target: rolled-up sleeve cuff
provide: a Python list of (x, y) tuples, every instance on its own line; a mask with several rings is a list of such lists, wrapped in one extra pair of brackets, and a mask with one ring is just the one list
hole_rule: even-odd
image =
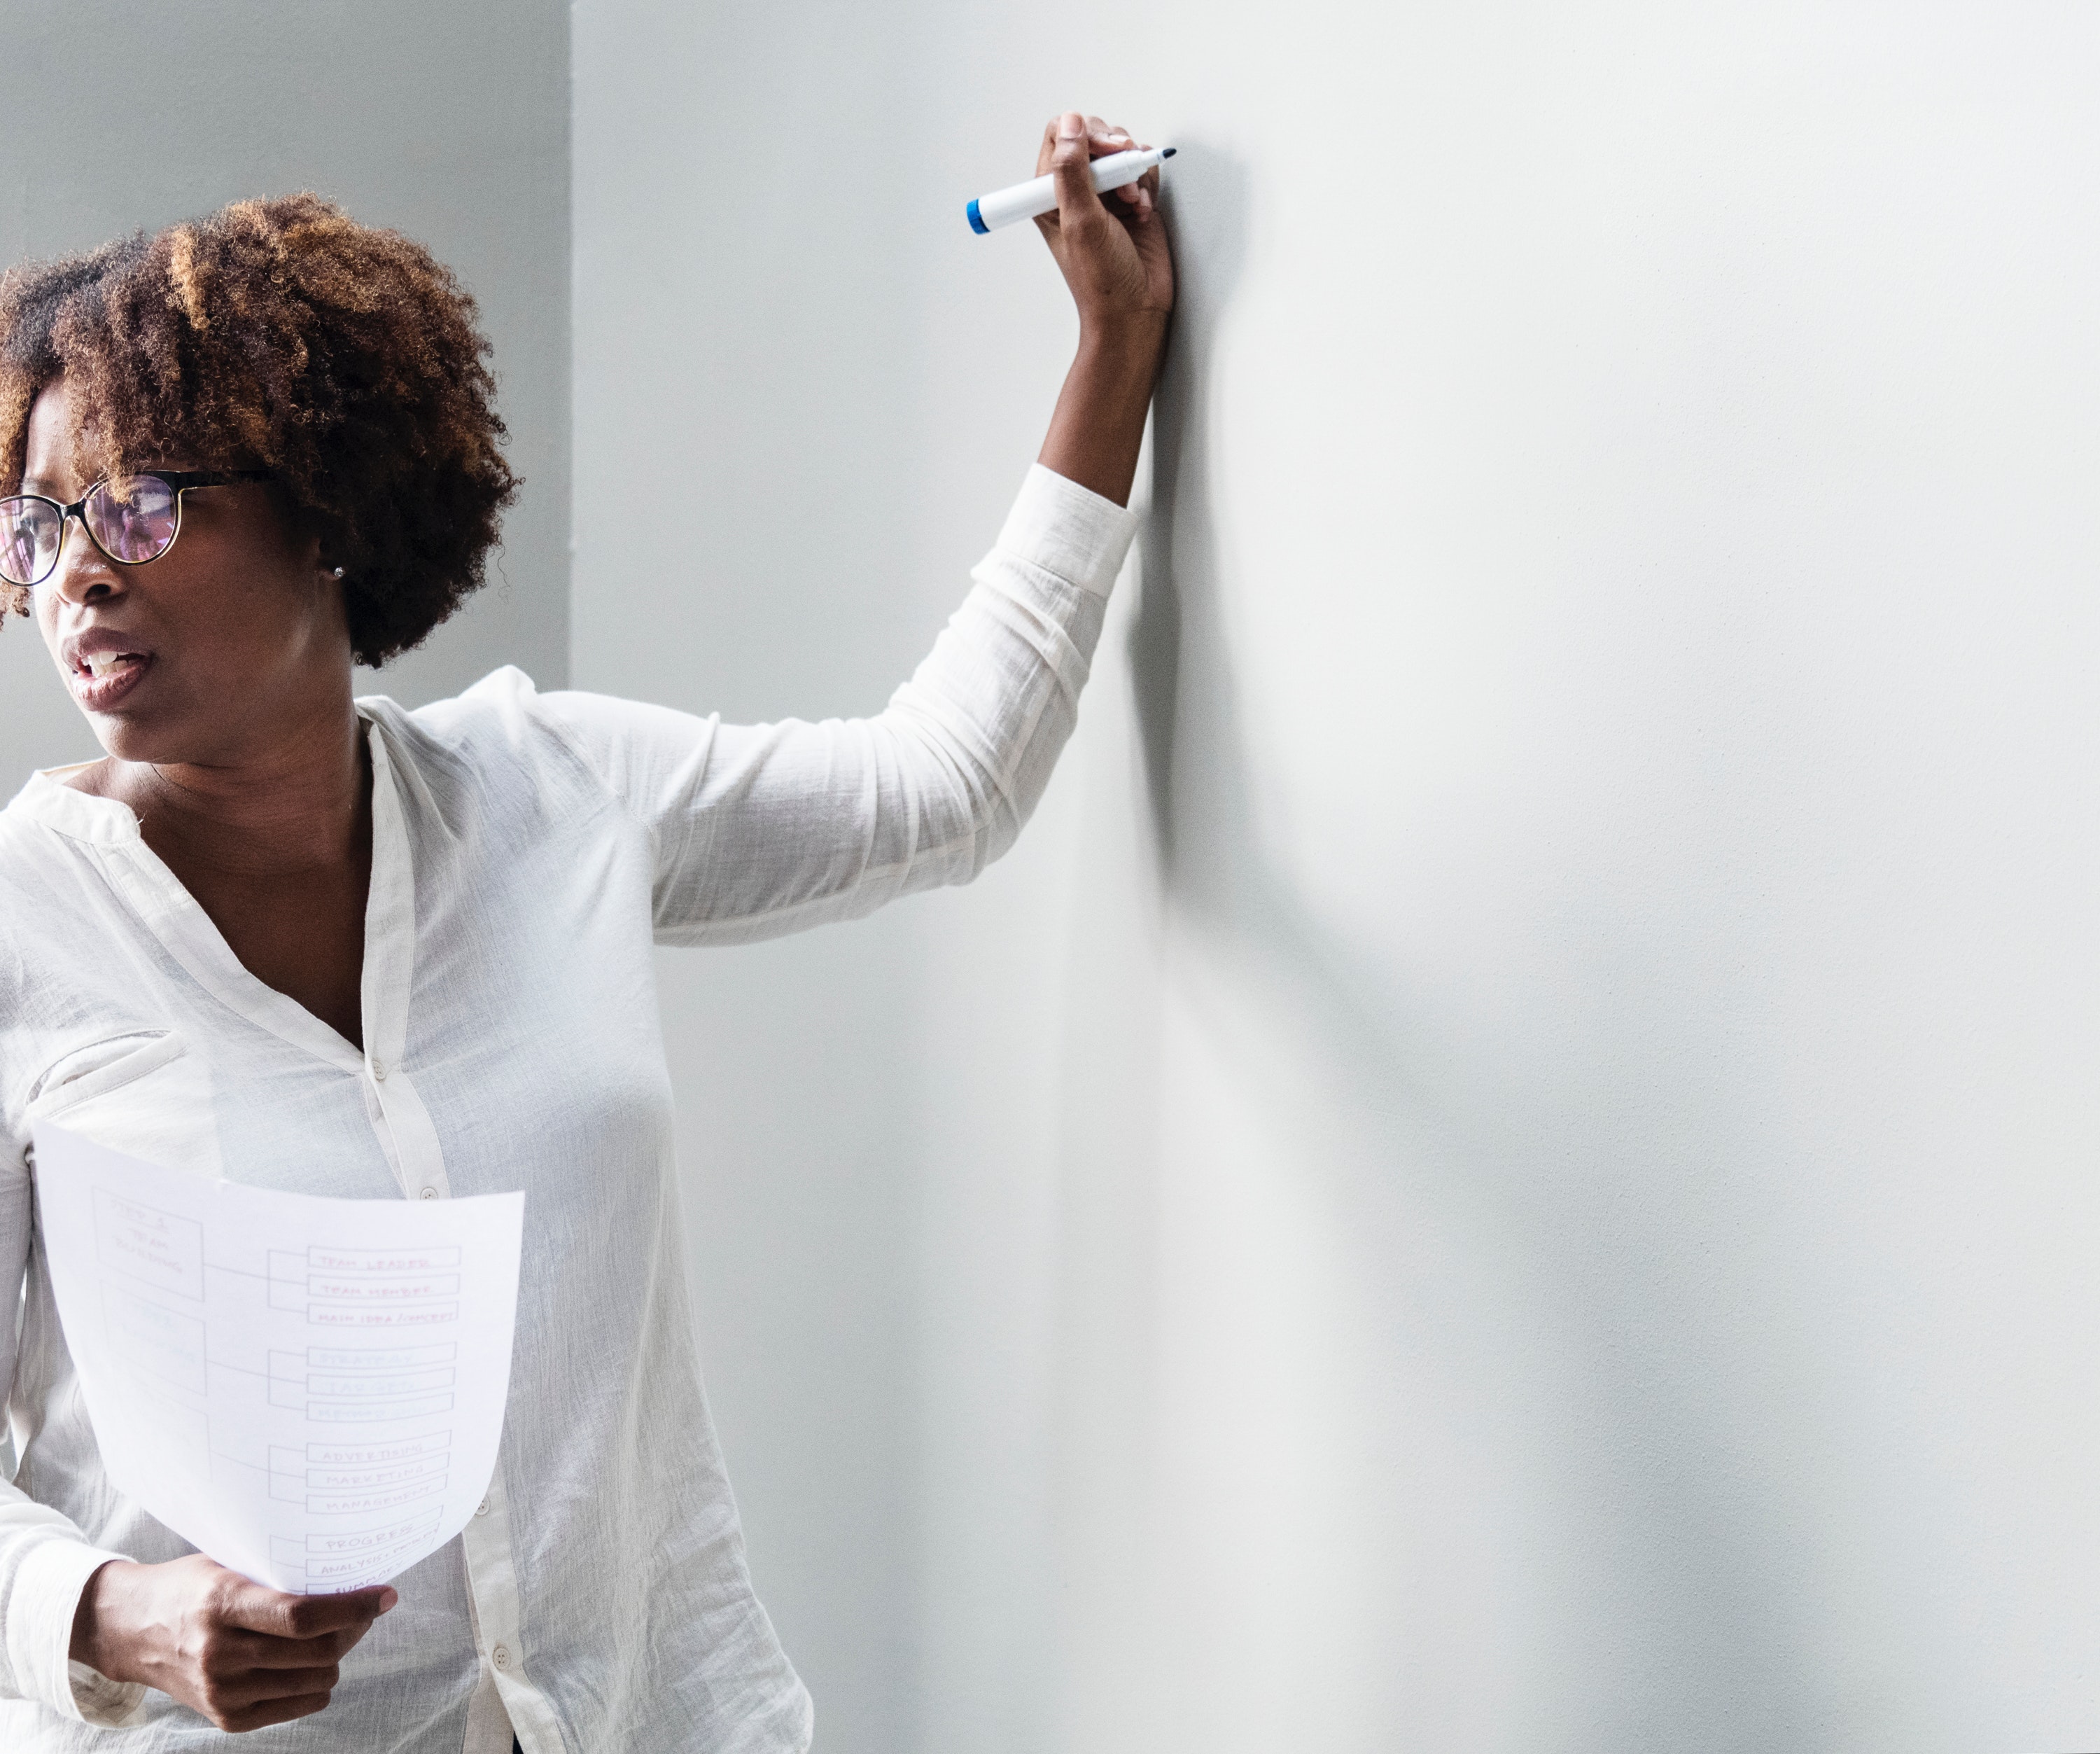
[(41, 1543), (19, 1561), (9, 1598), (6, 1633), (13, 1672), (33, 1696), (70, 1720), (108, 1728), (124, 1727), (137, 1719), (147, 1690), (141, 1684), (116, 1682), (69, 1658), (73, 1628), (82, 1594), (90, 1576), (103, 1565), (124, 1557), (73, 1540), (52, 1540)]
[(1109, 596), (1135, 534), (1137, 519), (1127, 510), (1039, 464), (1032, 466), (999, 537), (998, 548), (1097, 595)]

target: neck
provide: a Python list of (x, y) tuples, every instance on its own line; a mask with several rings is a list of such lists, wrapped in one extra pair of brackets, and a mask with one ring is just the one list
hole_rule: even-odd
[(135, 810), (148, 843), (157, 850), (179, 850), (187, 859), (250, 877), (264, 877), (335, 867), (359, 858), (370, 839), (370, 774), (363, 727), (345, 691), (339, 703), (280, 731), (252, 757), (218, 762), (139, 763), (112, 762), (108, 791)]

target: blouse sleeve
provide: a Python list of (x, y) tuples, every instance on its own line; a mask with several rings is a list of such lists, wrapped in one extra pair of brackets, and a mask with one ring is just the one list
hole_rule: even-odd
[[(139, 1683), (116, 1683), (68, 1657), (73, 1627), (82, 1593), (93, 1572), (119, 1555), (93, 1547), (79, 1528), (60, 1513), (33, 1500), (11, 1482), (0, 1480), (0, 1696), (38, 1700), (70, 1721), (119, 1728), (136, 1719), (146, 1691)], [(33, 1185), (22, 1145), (0, 1126), (0, 1301), (8, 1314), (0, 1323), (0, 1383), (13, 1385), (18, 1339), (15, 1315), (30, 1246)]]
[(973, 587), (912, 678), (874, 718), (739, 726), (594, 695), (562, 691), (539, 697), (540, 709), (651, 834), (655, 850), (654, 912), (658, 941), (673, 944), (739, 943), (863, 914), (907, 892), (970, 880), (1010, 846), (1038, 801), (1071, 730), (1112, 587), (1136, 528), (1129, 512), (1039, 466), (1033, 467), (992, 550), (973, 572)]

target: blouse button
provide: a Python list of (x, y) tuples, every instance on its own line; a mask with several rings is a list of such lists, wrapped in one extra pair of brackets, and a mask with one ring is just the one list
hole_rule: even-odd
[(388, 1075), (388, 1068), (383, 1062), (374, 1058), (370, 1063), (370, 1068), (373, 1077), (377, 1081), (384, 1081)]
[(510, 1660), (507, 1646), (498, 1644), (493, 1647), (492, 1659), (498, 1670), (507, 1669)]
[(490, 1500), (484, 1498), (477, 1507), (474, 1514), (478, 1517), (484, 1517), (488, 1514), (491, 1508)]
[(420, 1197), (426, 1200), (437, 1199), (439, 1191), (433, 1186), (426, 1186), (421, 1190)]

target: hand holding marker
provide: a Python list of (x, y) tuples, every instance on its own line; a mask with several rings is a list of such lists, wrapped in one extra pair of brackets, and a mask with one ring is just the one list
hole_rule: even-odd
[[(1167, 225), (1154, 201), (1161, 171), (1154, 166), (1103, 197), (1092, 173), (1100, 159), (1149, 150), (1123, 129), (1074, 110), (1063, 112), (1045, 125), (1035, 170), (1052, 180), (1059, 203), (1033, 218), (1073, 297), (1079, 322), (1078, 346), (1037, 462), (1049, 472), (1118, 506), (1127, 505), (1176, 297), (1174, 266)], [(1018, 219), (1024, 210), (1011, 208), (1001, 218)], [(977, 203), (981, 222), (986, 201)]]
[[(1053, 175), (1048, 175), (969, 201), (965, 214), (973, 229), (982, 235), (1010, 223), (1055, 211), (1058, 206)], [(1099, 195), (1137, 182), (1149, 169), (1176, 154), (1175, 147), (1118, 152), (1092, 161), (1091, 174), (1094, 188)]]

